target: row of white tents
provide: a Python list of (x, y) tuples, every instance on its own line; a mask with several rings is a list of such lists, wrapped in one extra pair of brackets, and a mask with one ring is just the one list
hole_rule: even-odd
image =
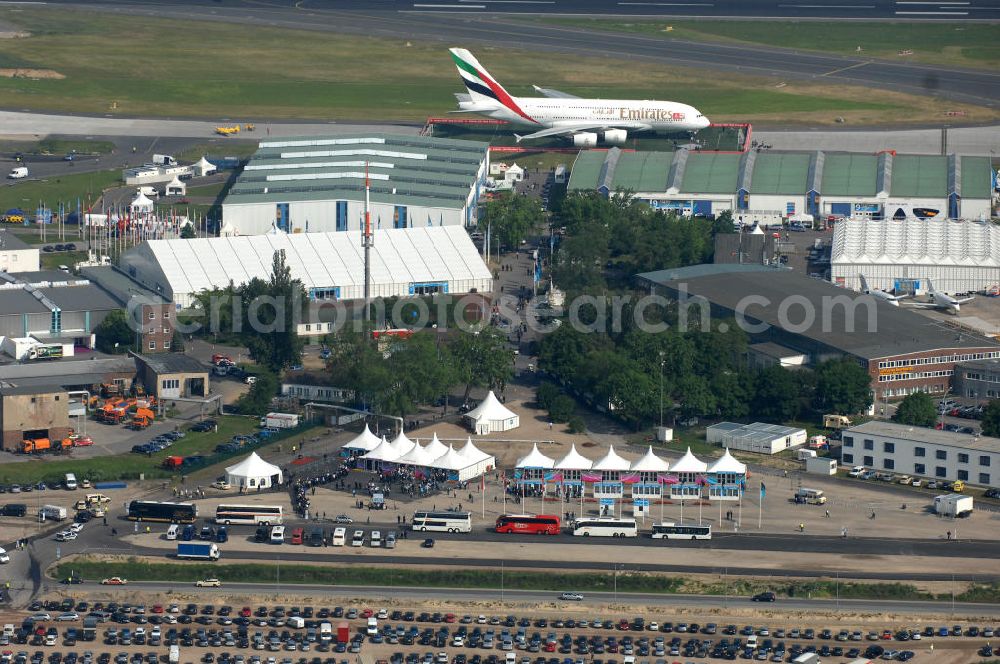
[(377, 437), (366, 425), (360, 435), (343, 445), (342, 449), (357, 456), (368, 470), (380, 470), (397, 466), (407, 466), (415, 469), (447, 471), (450, 479), (464, 482), (489, 472), (496, 466), (495, 457), (480, 450), (468, 439), (463, 447), (456, 449), (453, 444), (445, 445), (435, 434), (426, 445), (411, 440), (401, 431), (391, 442), (384, 437)]
[[(673, 475), (682, 479), (686, 476), (717, 475), (746, 476), (747, 466), (732, 456), (728, 448), (722, 456), (710, 464), (697, 458), (689, 448), (681, 458), (672, 463), (654, 454), (651, 445), (642, 457), (632, 462), (617, 453), (612, 444), (603, 456), (596, 460), (589, 459), (578, 452), (574, 444), (566, 455), (557, 460), (547, 456), (541, 452), (536, 444), (529, 454), (519, 460), (515, 468), (523, 470), (552, 470), (590, 472), (605, 479), (612, 473), (652, 473)], [(599, 478), (590, 481), (601, 481)]]

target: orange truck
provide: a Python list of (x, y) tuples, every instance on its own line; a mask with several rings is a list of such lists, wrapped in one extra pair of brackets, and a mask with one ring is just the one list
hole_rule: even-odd
[(35, 454), (47, 452), (53, 452), (71, 448), (73, 442), (68, 438), (52, 442), (49, 438), (40, 438), (38, 439), (26, 439), (22, 441), (21, 452), (25, 454)]
[(137, 429), (143, 429), (151, 425), (155, 417), (155, 413), (151, 410), (147, 408), (140, 407), (136, 410), (131, 423), (132, 428)]

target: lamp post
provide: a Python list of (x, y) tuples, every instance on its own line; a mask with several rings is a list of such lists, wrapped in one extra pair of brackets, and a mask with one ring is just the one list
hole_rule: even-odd
[(662, 431), (664, 425), (663, 410), (664, 374), (664, 367), (665, 363), (664, 356), (664, 351), (659, 351), (660, 364), (659, 362), (660, 370), (660, 380), (659, 419), (660, 430)]

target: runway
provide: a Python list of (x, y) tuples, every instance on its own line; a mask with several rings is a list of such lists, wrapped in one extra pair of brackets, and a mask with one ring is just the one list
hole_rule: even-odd
[[(993, 107), (1000, 103), (1000, 72), (901, 63), (758, 46), (704, 43), (625, 33), (612, 33), (526, 21), (513, 15), (527, 12), (548, 15), (636, 14), (708, 16), (712, 17), (896, 19), (1000, 20), (1000, 0), (961, 0), (967, 4), (943, 3), (944, 10), (933, 4), (916, 4), (903, 0), (841, 0), (819, 3), (802, 0), (726, 0), (703, 2), (616, 2), (593, 0), (448, 0), (406, 3), (401, 0), (224, 0), (207, 4), (186, 0), (154, 0), (146, 4), (108, 3), (86, 5), (87, 9), (146, 16), (161, 16), (185, 20), (216, 21), (383, 37), (441, 41), (443, 45), (489, 45), (660, 63), (666, 66), (704, 68), (761, 76), (857, 85), (921, 95), (933, 95), (958, 101)], [(75, 4), (56, 0), (50, 4)]]

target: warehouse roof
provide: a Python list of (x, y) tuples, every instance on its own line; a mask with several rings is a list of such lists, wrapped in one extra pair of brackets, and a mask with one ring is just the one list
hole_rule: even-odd
[(988, 222), (909, 219), (901, 220), (876, 220), (850, 219), (835, 224), (831, 264), (878, 263), (901, 265), (1000, 267), (1000, 228)]
[(992, 191), (990, 158), (986, 157), (961, 157), (961, 197), (968, 199), (972, 198), (983, 199), (991, 198)]
[[(662, 191), (667, 188), (667, 180), (674, 153), (666, 152), (639, 152), (612, 149), (580, 151), (572, 169), (568, 186), (568, 190), (594, 190), (604, 185), (612, 192), (620, 188), (639, 192)], [(606, 176), (607, 182), (602, 180), (602, 175)]]
[(751, 189), (751, 193), (758, 194), (800, 194), (806, 192), (808, 187), (806, 182), (810, 159), (809, 154), (797, 153), (762, 152), (758, 154), (755, 162)]
[(5, 250), (23, 250), (40, 247), (33, 247), (10, 231), (4, 229), (0, 231), (0, 249)]
[(740, 164), (740, 156), (733, 154), (723, 154), (695, 151), (688, 154), (681, 188), (682, 192), (701, 193), (732, 193), (736, 190), (738, 173)]
[(1000, 452), (1000, 438), (984, 436), (973, 436), (954, 432), (874, 420), (844, 429), (844, 433), (868, 434), (894, 437), (900, 439), (922, 443), (942, 445), (967, 449), (992, 452)]
[(874, 196), (876, 192), (876, 183), (878, 159), (875, 155), (835, 153), (826, 155), (824, 165), (822, 185), (822, 195), (827, 196)]
[[(291, 234), (273, 233), (261, 235), (190, 239), (152, 240), (129, 250), (123, 255), (122, 267), (154, 261), (173, 293), (192, 293), (225, 287), (231, 282), (239, 286), (256, 277), (266, 280), (270, 278), (274, 253), (285, 249), (292, 278), (301, 280), (306, 289), (364, 285), (364, 257), (360, 231)], [(371, 251), (371, 275), (373, 287), (385, 283), (410, 283), (491, 279), (492, 275), (480, 256), (465, 229), (458, 226), (436, 226), (374, 230), (374, 244)]]
[(487, 143), (407, 135), (375, 134), (302, 137), (262, 141), (227, 194), (224, 204), (342, 199), (362, 200), (364, 196), (366, 168), (371, 187), (371, 201), (430, 207), (462, 208), (465, 203), (487, 153)]
[[(742, 311), (746, 320), (762, 322), (775, 329), (785, 330), (836, 350), (869, 360), (929, 350), (997, 346), (993, 341), (947, 328), (930, 318), (872, 297), (843, 289), (825, 281), (808, 277), (792, 271), (764, 266), (740, 265), (698, 265), (686, 268), (639, 274), (639, 279), (674, 290), (683, 284), (690, 297), (700, 296), (727, 312)], [(801, 298), (809, 302), (814, 316), (811, 323), (807, 324)], [(794, 295), (797, 302), (785, 311), (781, 305)], [(754, 296), (757, 300), (747, 301), (747, 296)]]
[(947, 175), (948, 161), (947, 156), (909, 155), (899, 155), (894, 158), (893, 163), (890, 195), (914, 197), (918, 196), (931, 197), (943, 197), (947, 195), (948, 179)]
[(183, 353), (164, 353), (155, 355), (138, 355), (138, 358), (154, 372), (158, 374), (195, 373), (207, 373), (210, 368), (198, 360)]
[(42, 385), (0, 385), (0, 395), (6, 396), (23, 395), (46, 394), (61, 392), (65, 392), (65, 388), (49, 383)]

